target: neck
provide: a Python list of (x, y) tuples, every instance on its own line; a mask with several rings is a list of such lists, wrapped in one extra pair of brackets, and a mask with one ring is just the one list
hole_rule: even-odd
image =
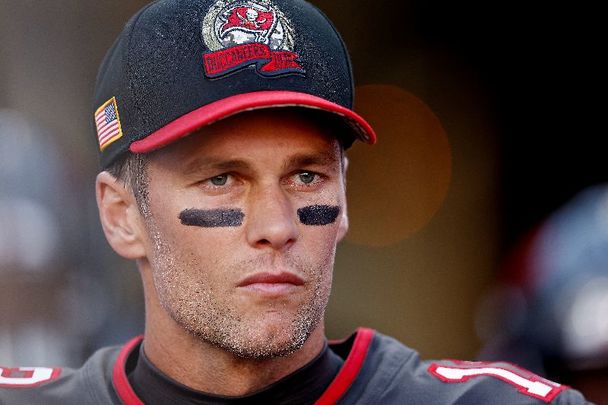
[(146, 325), (144, 343), (144, 349), (149, 361), (170, 378), (192, 389), (216, 395), (233, 396), (242, 396), (256, 392), (292, 373), (313, 360), (323, 349), (325, 341), (324, 328), (322, 324), (316, 327), (302, 347), (290, 355), (265, 359), (245, 359), (205, 341), (187, 332), (169, 316), (147, 287), (154, 287), (144, 282), (146, 305)]

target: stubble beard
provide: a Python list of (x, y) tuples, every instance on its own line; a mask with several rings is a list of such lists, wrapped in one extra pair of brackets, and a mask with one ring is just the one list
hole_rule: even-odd
[[(318, 266), (305, 264), (301, 258), (290, 256), (286, 257), (287, 264), (308, 280), (309, 287), (301, 305), (295, 313), (283, 312), (277, 325), (264, 324), (263, 314), (253, 319), (244, 317), (222, 291), (216, 291), (204, 276), (204, 271), (195, 260), (184, 261), (177, 257), (174, 250), (160, 235), (153, 223), (149, 223), (149, 228), (154, 244), (154, 259), (151, 263), (155, 287), (162, 307), (178, 325), (201, 341), (219, 348), (243, 359), (260, 360), (290, 355), (302, 347), (310, 335), (322, 321), (329, 298), (331, 287), (335, 248), (319, 253), (324, 255)], [(260, 258), (226, 266), (222, 274), (241, 274), (247, 269), (263, 264), (264, 259)], [(212, 264), (216, 267), (223, 266), (220, 262)]]

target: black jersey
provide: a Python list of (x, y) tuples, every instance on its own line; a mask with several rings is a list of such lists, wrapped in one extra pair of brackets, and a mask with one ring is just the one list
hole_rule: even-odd
[[(480, 404), (484, 403), (501, 404), (589, 404), (578, 391), (548, 380), (508, 363), (467, 362), (454, 360), (432, 361), (421, 361), (416, 352), (393, 339), (367, 328), (360, 328), (350, 338), (339, 342), (330, 342), (331, 349), (344, 359), (344, 364), (325, 392), (316, 400), (315, 404)], [(130, 369), (136, 364), (139, 353), (138, 347), (142, 338), (138, 336), (122, 347), (105, 348), (98, 351), (78, 370), (40, 367), (0, 368), (0, 404), (90, 405), (107, 404), (143, 405), (126, 378)]]

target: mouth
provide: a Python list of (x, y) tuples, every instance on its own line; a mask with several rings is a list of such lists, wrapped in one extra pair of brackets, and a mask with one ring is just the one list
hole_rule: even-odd
[(292, 293), (300, 287), (304, 285), (304, 280), (297, 275), (289, 272), (272, 273), (266, 272), (259, 273), (256, 273), (245, 278), (238, 283), (237, 287), (251, 292), (266, 295), (282, 295)]

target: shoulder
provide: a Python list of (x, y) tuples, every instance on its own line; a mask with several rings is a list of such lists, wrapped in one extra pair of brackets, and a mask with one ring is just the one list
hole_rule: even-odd
[(98, 351), (79, 369), (44, 367), (0, 367), (0, 404), (7, 404), (88, 404), (113, 403), (112, 396), (111, 381), (112, 367), (118, 354), (119, 348), (106, 348)]
[(367, 350), (366, 358), (344, 402), (349, 403), (348, 398), (390, 404), (402, 403), (405, 398), (412, 404), (439, 403), (443, 404), (466, 403), (498, 403), (521, 404), (588, 404), (579, 392), (568, 387), (548, 380), (509, 363), (468, 362), (453, 360), (422, 361), (417, 352), (392, 338), (375, 332)]

